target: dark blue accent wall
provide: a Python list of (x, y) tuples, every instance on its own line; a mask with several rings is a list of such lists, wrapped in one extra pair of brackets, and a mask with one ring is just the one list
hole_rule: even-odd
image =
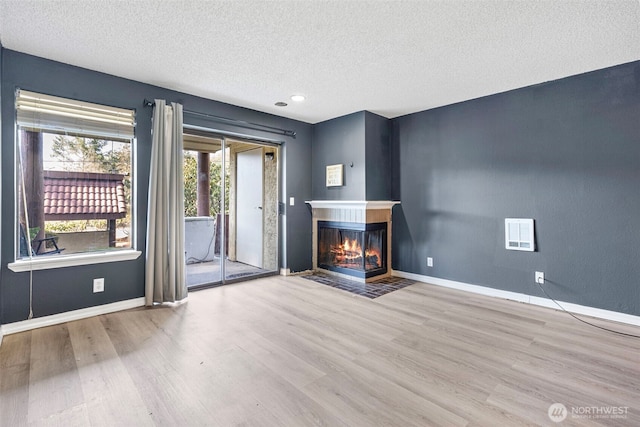
[[(365, 200), (365, 171), (366, 167), (365, 158), (365, 112), (362, 111), (316, 124), (313, 128), (312, 169), (313, 200)], [(326, 165), (344, 164), (343, 186), (335, 187), (326, 187)]]
[[(2, 86), (3, 54), (4, 48), (0, 42), (0, 107), (2, 104)], [(0, 325), (2, 324), (3, 302), (2, 294), (1, 290), (3, 273), (4, 269), (0, 266)], [(0, 114), (0, 150), (3, 146), (2, 131), (1, 132), (3, 122), (2, 118), (2, 114)], [(3, 167), (0, 161), (0, 184), (4, 181), (4, 178), (2, 178)], [(0, 205), (0, 224), (3, 224), (5, 220)], [(0, 225), (0, 241), (1, 243), (4, 239), (2, 227)], [(0, 200), (4, 200), (4, 194), (1, 185), (0, 186)], [(2, 248), (0, 245), (0, 262), (1, 260)]]
[[(533, 282), (534, 271), (545, 271), (547, 292), (561, 300), (640, 316), (640, 197), (637, 192), (640, 176), (640, 61), (389, 120), (365, 111), (312, 125), (6, 50), (0, 46), (1, 163), (0, 324), (27, 319), (29, 276), (6, 269), (14, 254), (14, 91), (18, 87), (39, 92), (137, 110), (137, 170), (138, 176), (137, 249), (144, 250), (145, 243), (147, 187), (145, 179), (149, 171), (151, 109), (142, 107), (142, 100), (157, 98), (180, 102), (188, 110), (295, 130), (298, 138), (282, 137), (282, 201), (292, 196), (299, 200), (402, 200), (393, 210), (393, 269), (532, 295), (542, 296)], [(34, 272), (34, 311), (36, 317), (143, 296), (144, 278), (144, 253), (139, 260)], [(308, 206), (299, 202), (286, 208), (281, 266), (297, 272), (311, 268), (311, 214)], [(533, 253), (508, 251), (504, 248), (504, 217), (535, 218), (537, 250)], [(226, 124), (210, 123), (186, 114), (184, 122), (271, 139), (275, 136)], [(325, 187), (325, 166), (345, 164), (345, 186), (334, 188)], [(106, 292), (93, 295), (91, 287), (93, 277), (106, 277)], [(434, 257), (434, 268), (426, 267), (426, 256)]]
[[(311, 125), (304, 123), (165, 89), (4, 49), (1, 53), (1, 65), (2, 157), (1, 255), (0, 310), (0, 323), (9, 323), (26, 319), (29, 311), (29, 274), (11, 272), (6, 265), (13, 261), (15, 243), (14, 238), (14, 91), (20, 88), (52, 95), (136, 110), (137, 157), (136, 162), (138, 180), (136, 225), (138, 245), (136, 249), (144, 251), (145, 245), (146, 216), (151, 135), (151, 108), (143, 107), (143, 99), (159, 98), (182, 103), (187, 110), (293, 130), (298, 134), (296, 139), (203, 120), (186, 114), (184, 122), (243, 134), (282, 140), (283, 178), (281, 201), (291, 196), (303, 201), (311, 197)], [(132, 261), (37, 271), (33, 273), (33, 304), (35, 317), (42, 316), (144, 296), (144, 253), (139, 259)], [(311, 268), (311, 214), (304, 204), (288, 207), (283, 221), (288, 239), (280, 245), (287, 257), (281, 260), (281, 267), (299, 271)], [(105, 293), (92, 293), (92, 279), (96, 277), (105, 277)]]
[[(312, 168), (313, 200), (390, 200), (392, 193), (392, 163), (390, 140), (390, 120), (366, 110), (326, 121), (313, 125), (313, 164)], [(326, 165), (344, 164), (344, 185), (340, 187), (326, 187)]]
[(392, 177), (392, 170), (398, 166), (393, 163), (390, 146), (390, 120), (386, 118), (367, 111), (365, 114), (365, 144), (366, 166), (366, 200), (392, 200), (392, 193), (391, 189)]
[[(554, 299), (640, 316), (640, 120), (640, 61), (397, 118), (392, 123), (392, 155), (398, 156), (400, 168), (393, 180), (392, 192), (399, 192), (402, 204), (393, 211), (393, 269), (532, 295), (543, 296), (533, 281), (535, 270), (545, 272), (547, 290)], [(507, 251), (504, 246), (504, 221), (506, 217), (535, 218), (537, 252)], [(427, 268), (426, 256), (434, 257), (434, 268)]]

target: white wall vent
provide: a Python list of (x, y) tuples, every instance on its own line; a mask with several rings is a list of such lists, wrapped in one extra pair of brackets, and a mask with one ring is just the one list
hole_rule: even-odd
[(506, 218), (505, 221), (505, 247), (510, 250), (531, 251), (535, 251), (535, 246), (534, 219)]

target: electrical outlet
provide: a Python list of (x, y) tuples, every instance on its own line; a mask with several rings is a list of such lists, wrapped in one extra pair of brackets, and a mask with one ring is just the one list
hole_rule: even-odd
[(545, 280), (544, 276), (544, 272), (540, 272), (536, 271), (535, 274), (535, 283), (540, 284), (540, 285), (544, 284)]
[(433, 258), (431, 257), (427, 257), (427, 266), (429, 267), (433, 267)]
[(97, 278), (93, 280), (93, 291), (94, 293), (103, 292), (104, 290), (104, 278)]

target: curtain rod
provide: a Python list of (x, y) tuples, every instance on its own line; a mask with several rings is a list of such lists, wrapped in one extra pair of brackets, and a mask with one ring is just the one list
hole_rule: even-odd
[[(295, 139), (296, 137), (296, 132), (292, 130), (288, 130), (270, 126), (261, 124), (248, 122), (240, 120), (234, 119), (203, 113), (187, 110), (183, 110), (183, 113), (207, 118), (219, 122), (233, 124), (241, 127), (289, 136)], [(144, 99), (143, 104), (146, 107), (151, 107), (155, 106), (155, 102)]]

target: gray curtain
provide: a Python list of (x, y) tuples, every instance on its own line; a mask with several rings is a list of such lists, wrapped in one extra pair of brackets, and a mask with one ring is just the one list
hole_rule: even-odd
[(185, 274), (184, 224), (183, 165), (183, 121), (182, 104), (173, 103), (167, 107), (165, 100), (156, 100), (153, 115), (153, 131), (149, 185), (148, 218), (146, 242), (145, 298), (147, 307), (154, 303), (173, 302), (184, 299), (187, 295)]

